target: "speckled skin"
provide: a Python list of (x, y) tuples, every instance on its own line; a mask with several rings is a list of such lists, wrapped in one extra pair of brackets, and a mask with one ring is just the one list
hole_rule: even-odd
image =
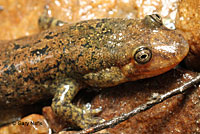
[[(137, 19), (101, 19), (84, 21), (74, 24), (67, 24), (61, 27), (45, 31), (39, 34), (10, 41), (1, 42), (0, 57), (0, 107), (19, 106), (32, 103), (45, 98), (54, 97), (52, 103), (52, 107), (56, 114), (82, 128), (85, 128), (103, 121), (102, 119), (95, 118), (92, 116), (102, 110), (96, 109), (78, 108), (70, 102), (81, 88), (88, 87), (108, 87), (117, 85), (126, 82), (156, 76), (169, 70), (178, 64), (186, 55), (189, 48), (187, 43), (181, 35), (176, 31), (165, 28), (162, 23), (159, 17), (154, 15), (150, 15), (141, 20)], [(145, 53), (147, 50), (151, 56), (147, 62), (141, 64), (135, 58), (138, 51)], [(149, 54), (143, 57), (139, 55), (140, 58), (148, 58)], [(137, 50), (142, 47), (145, 47), (145, 50)]]

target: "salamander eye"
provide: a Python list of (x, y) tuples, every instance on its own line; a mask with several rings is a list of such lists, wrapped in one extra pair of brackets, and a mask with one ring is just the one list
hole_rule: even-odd
[(151, 14), (153, 15), (147, 15), (144, 19), (144, 23), (148, 26), (153, 27), (156, 28), (154, 27), (159, 27), (163, 25), (162, 21), (162, 17), (161, 19), (160, 15), (156, 14)]
[(152, 57), (152, 51), (147, 47), (143, 47), (145, 46), (138, 48), (135, 52), (134, 56), (134, 60), (138, 63), (140, 64), (144, 64), (150, 61)]
[(149, 15), (153, 20), (154, 21), (157, 23), (162, 25), (162, 17), (161, 19), (160, 15), (156, 14), (151, 14), (153, 15)]

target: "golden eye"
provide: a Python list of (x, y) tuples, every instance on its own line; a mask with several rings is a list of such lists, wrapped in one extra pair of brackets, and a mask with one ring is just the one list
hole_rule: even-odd
[(152, 57), (152, 51), (147, 47), (143, 47), (145, 46), (138, 48), (135, 52), (134, 56), (134, 60), (139, 64), (144, 64), (150, 61)]
[(156, 14), (151, 14), (153, 15), (149, 15), (153, 20), (154, 21), (160, 24), (161, 26), (162, 24), (162, 17), (161, 19), (160, 15)]
[(156, 14), (151, 14), (153, 15), (148, 15), (143, 19), (145, 20), (143, 20), (146, 25), (152, 27), (152, 28), (159, 27), (163, 25), (162, 21), (162, 17), (161, 19), (160, 15)]

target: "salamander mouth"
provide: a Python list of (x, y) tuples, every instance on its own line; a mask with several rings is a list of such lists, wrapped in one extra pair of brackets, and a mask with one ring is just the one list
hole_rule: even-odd
[(143, 75), (139, 75), (138, 78), (139, 79), (149, 78), (152, 77), (160, 75), (172, 69), (178, 65), (179, 64), (173, 64), (173, 65), (166, 67), (155, 70), (152, 70), (148, 72), (144, 72)]
[[(154, 55), (151, 60), (146, 64), (138, 64), (133, 61), (123, 66), (121, 69), (122, 72), (129, 81), (134, 81), (140, 79), (148, 78), (152, 77), (157, 76), (166, 72), (172, 69), (176, 66), (183, 60), (187, 53), (184, 55), (179, 55), (175, 57), (174, 56), (169, 54), (163, 55), (156, 53), (154, 53)], [(156, 54), (158, 55), (155, 55)]]
[(157, 69), (153, 70), (147, 70), (139, 71), (138, 73), (138, 71), (130, 73), (125, 73), (123, 72), (125, 76), (129, 81), (133, 81), (141, 79), (149, 78), (152, 77), (157, 76), (166, 72), (170, 70), (176, 66), (177, 66), (177, 64), (173, 64), (173, 65)]

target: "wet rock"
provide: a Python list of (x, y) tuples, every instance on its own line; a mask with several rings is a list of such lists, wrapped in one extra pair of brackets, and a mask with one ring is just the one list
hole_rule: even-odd
[(187, 68), (197, 71), (200, 71), (200, 61), (199, 63), (200, 55), (200, 10), (199, 5), (200, 7), (200, 1), (198, 0), (183, 0), (181, 1), (180, 1), (176, 19), (176, 27), (184, 32), (183, 35), (188, 42), (190, 46), (190, 50), (188, 55), (185, 59), (184, 62)]
[(51, 133), (51, 128), (50, 130), (49, 126), (46, 121), (42, 115), (35, 114), (31, 114), (33, 115), (30, 115), (26, 117), (19, 121), (14, 122), (11, 124), (7, 126), (5, 126), (1, 128), (0, 129), (0, 134), (14, 134), (18, 133), (23, 134), (47, 134)]

